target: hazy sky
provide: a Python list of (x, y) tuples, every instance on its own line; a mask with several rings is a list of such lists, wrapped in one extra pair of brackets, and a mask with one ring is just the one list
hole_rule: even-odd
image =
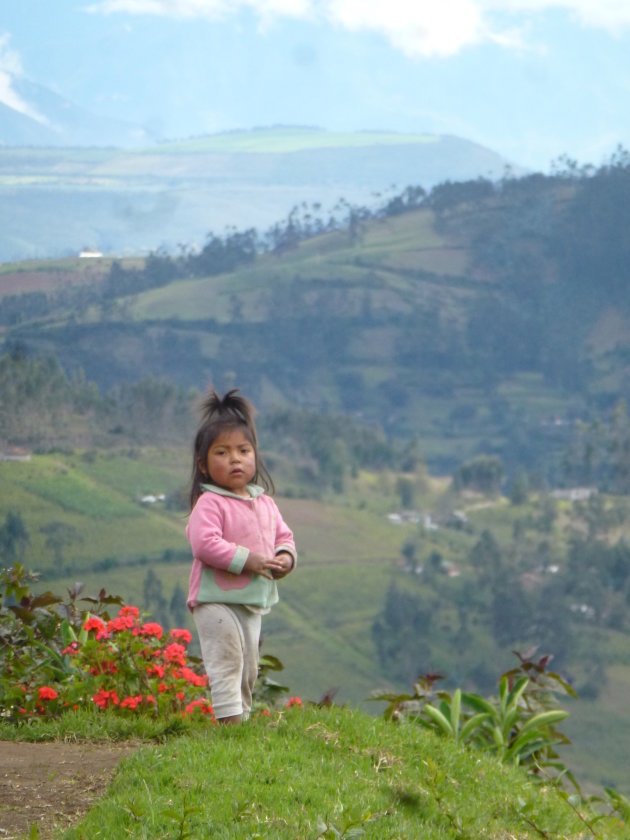
[(280, 123), (314, 125), (329, 129), (371, 130), (376, 129), (453, 134), (482, 143), (518, 164), (548, 170), (551, 161), (565, 154), (581, 163), (601, 163), (619, 144), (630, 147), (630, 0), (357, 0), (19, 0), (0, 0), (0, 101), (38, 119), (37, 107), (20, 95), (16, 81), (21, 75), (88, 109), (139, 124), (168, 138)]

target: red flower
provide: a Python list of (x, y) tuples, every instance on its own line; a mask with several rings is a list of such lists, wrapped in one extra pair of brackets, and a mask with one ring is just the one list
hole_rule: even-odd
[(185, 712), (191, 716), (197, 708), (203, 715), (214, 715), (214, 711), (210, 702), (207, 699), (203, 698), (191, 702), (186, 707)]
[(163, 651), (164, 660), (184, 667), (186, 663), (186, 650), (183, 645), (176, 643), (170, 643)]
[(62, 655), (73, 655), (79, 652), (80, 647), (78, 642), (74, 641), (62, 651)]
[(192, 639), (192, 634), (186, 629), (182, 629), (176, 628), (171, 630), (169, 635), (174, 639), (179, 640), (186, 645), (190, 643)]
[(188, 667), (182, 667), (179, 672), (178, 676), (186, 680), (195, 686), (200, 687), (206, 685), (208, 681), (208, 676), (206, 675), (201, 676)]
[(142, 694), (128, 697), (122, 700), (120, 704), (120, 708), (129, 708), (135, 710), (142, 701)]
[(119, 611), (119, 616), (123, 617), (126, 616), (131, 616), (136, 619), (139, 618), (139, 609), (134, 606), (123, 606)]
[(263, 709), (260, 711), (260, 715), (263, 716), (270, 717), (271, 715), (270, 711), (267, 709)]
[(144, 699), (146, 703), (150, 703), (154, 705), (157, 705), (157, 701), (155, 699), (153, 695), (147, 695)]
[(152, 675), (159, 677), (160, 679), (164, 677), (166, 669), (164, 665), (152, 664), (147, 669), (147, 674)]
[(154, 636), (159, 639), (162, 637), (164, 631), (162, 627), (158, 623), (152, 622), (143, 624), (140, 628), (135, 629), (133, 632), (134, 635), (149, 636)]
[(132, 615), (123, 616), (119, 616), (109, 621), (107, 625), (108, 631), (120, 632), (131, 629), (135, 626), (135, 620)]
[(296, 706), (301, 708), (303, 705), (301, 698), (294, 696), (289, 698), (288, 702), (285, 704), (285, 708), (290, 708)]
[(104, 629), (105, 625), (103, 621), (97, 617), (93, 616), (86, 620), (82, 628), (87, 631)]
[(105, 638), (109, 638), (109, 633), (107, 632), (107, 628), (104, 622), (100, 618), (93, 616), (88, 619), (83, 626), (83, 629), (89, 632), (92, 630), (96, 631), (96, 637), (98, 641)]
[(58, 698), (58, 693), (54, 689), (47, 686), (43, 686), (38, 689), (38, 700), (53, 700)]
[(93, 697), (93, 702), (101, 708), (107, 708), (110, 704), (119, 705), (119, 699), (115, 690), (107, 691), (101, 688)]

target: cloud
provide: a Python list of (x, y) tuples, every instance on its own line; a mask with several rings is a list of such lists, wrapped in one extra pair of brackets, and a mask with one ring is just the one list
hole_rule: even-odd
[(408, 0), (389, 0), (385, 3), (380, 0), (327, 0), (323, 10), (326, 18), (333, 23), (351, 31), (365, 30), (379, 32), (386, 36), (393, 46), (410, 56), (449, 55), (457, 52), (465, 46), (479, 42), (484, 39), (484, 24), (479, 5), (473, 0), (443, 0), (439, 3), (408, 2)]
[(155, 15), (185, 18), (223, 19), (245, 10), (252, 12), (266, 25), (276, 19), (289, 17), (323, 22), (352, 32), (365, 31), (382, 35), (397, 49), (411, 57), (450, 56), (467, 47), (490, 42), (508, 48), (525, 46), (519, 27), (535, 15), (554, 10), (563, 11), (586, 27), (602, 28), (613, 34), (630, 26), (630, 3), (626, 0), (440, 0), (304, 0), (99, 0), (85, 8), (89, 13)]
[(625, 0), (480, 0), (484, 5), (494, 10), (521, 13), (534, 13), (552, 10), (561, 10), (567, 12), (584, 26), (603, 29), (617, 35), (622, 29), (630, 28), (630, 4)]
[(0, 102), (11, 109), (43, 124), (48, 124), (47, 120), (33, 107), (23, 100), (14, 87), (14, 80), (22, 74), (22, 67), (20, 58), (18, 53), (10, 47), (10, 35), (3, 32), (0, 36)]

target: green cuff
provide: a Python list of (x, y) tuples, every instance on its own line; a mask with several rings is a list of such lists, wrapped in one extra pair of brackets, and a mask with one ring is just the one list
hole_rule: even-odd
[(235, 554), (228, 568), (229, 573), (238, 574), (242, 572), (249, 555), (249, 550), (243, 546), (238, 546)]

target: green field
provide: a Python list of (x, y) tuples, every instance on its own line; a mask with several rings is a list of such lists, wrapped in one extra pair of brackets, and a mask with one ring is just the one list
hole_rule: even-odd
[[(204, 153), (208, 152), (251, 153), (274, 154), (296, 152), (311, 149), (338, 148), (358, 148), (377, 145), (394, 146), (412, 144), (427, 144), (439, 142), (438, 136), (429, 134), (385, 132), (377, 131), (353, 132), (337, 132), (306, 128), (278, 126), (249, 132), (241, 131), (229, 132), (202, 137), (197, 139), (160, 144), (157, 148), (158, 153), (189, 152)], [(145, 154), (155, 154), (156, 148), (145, 149)]]

